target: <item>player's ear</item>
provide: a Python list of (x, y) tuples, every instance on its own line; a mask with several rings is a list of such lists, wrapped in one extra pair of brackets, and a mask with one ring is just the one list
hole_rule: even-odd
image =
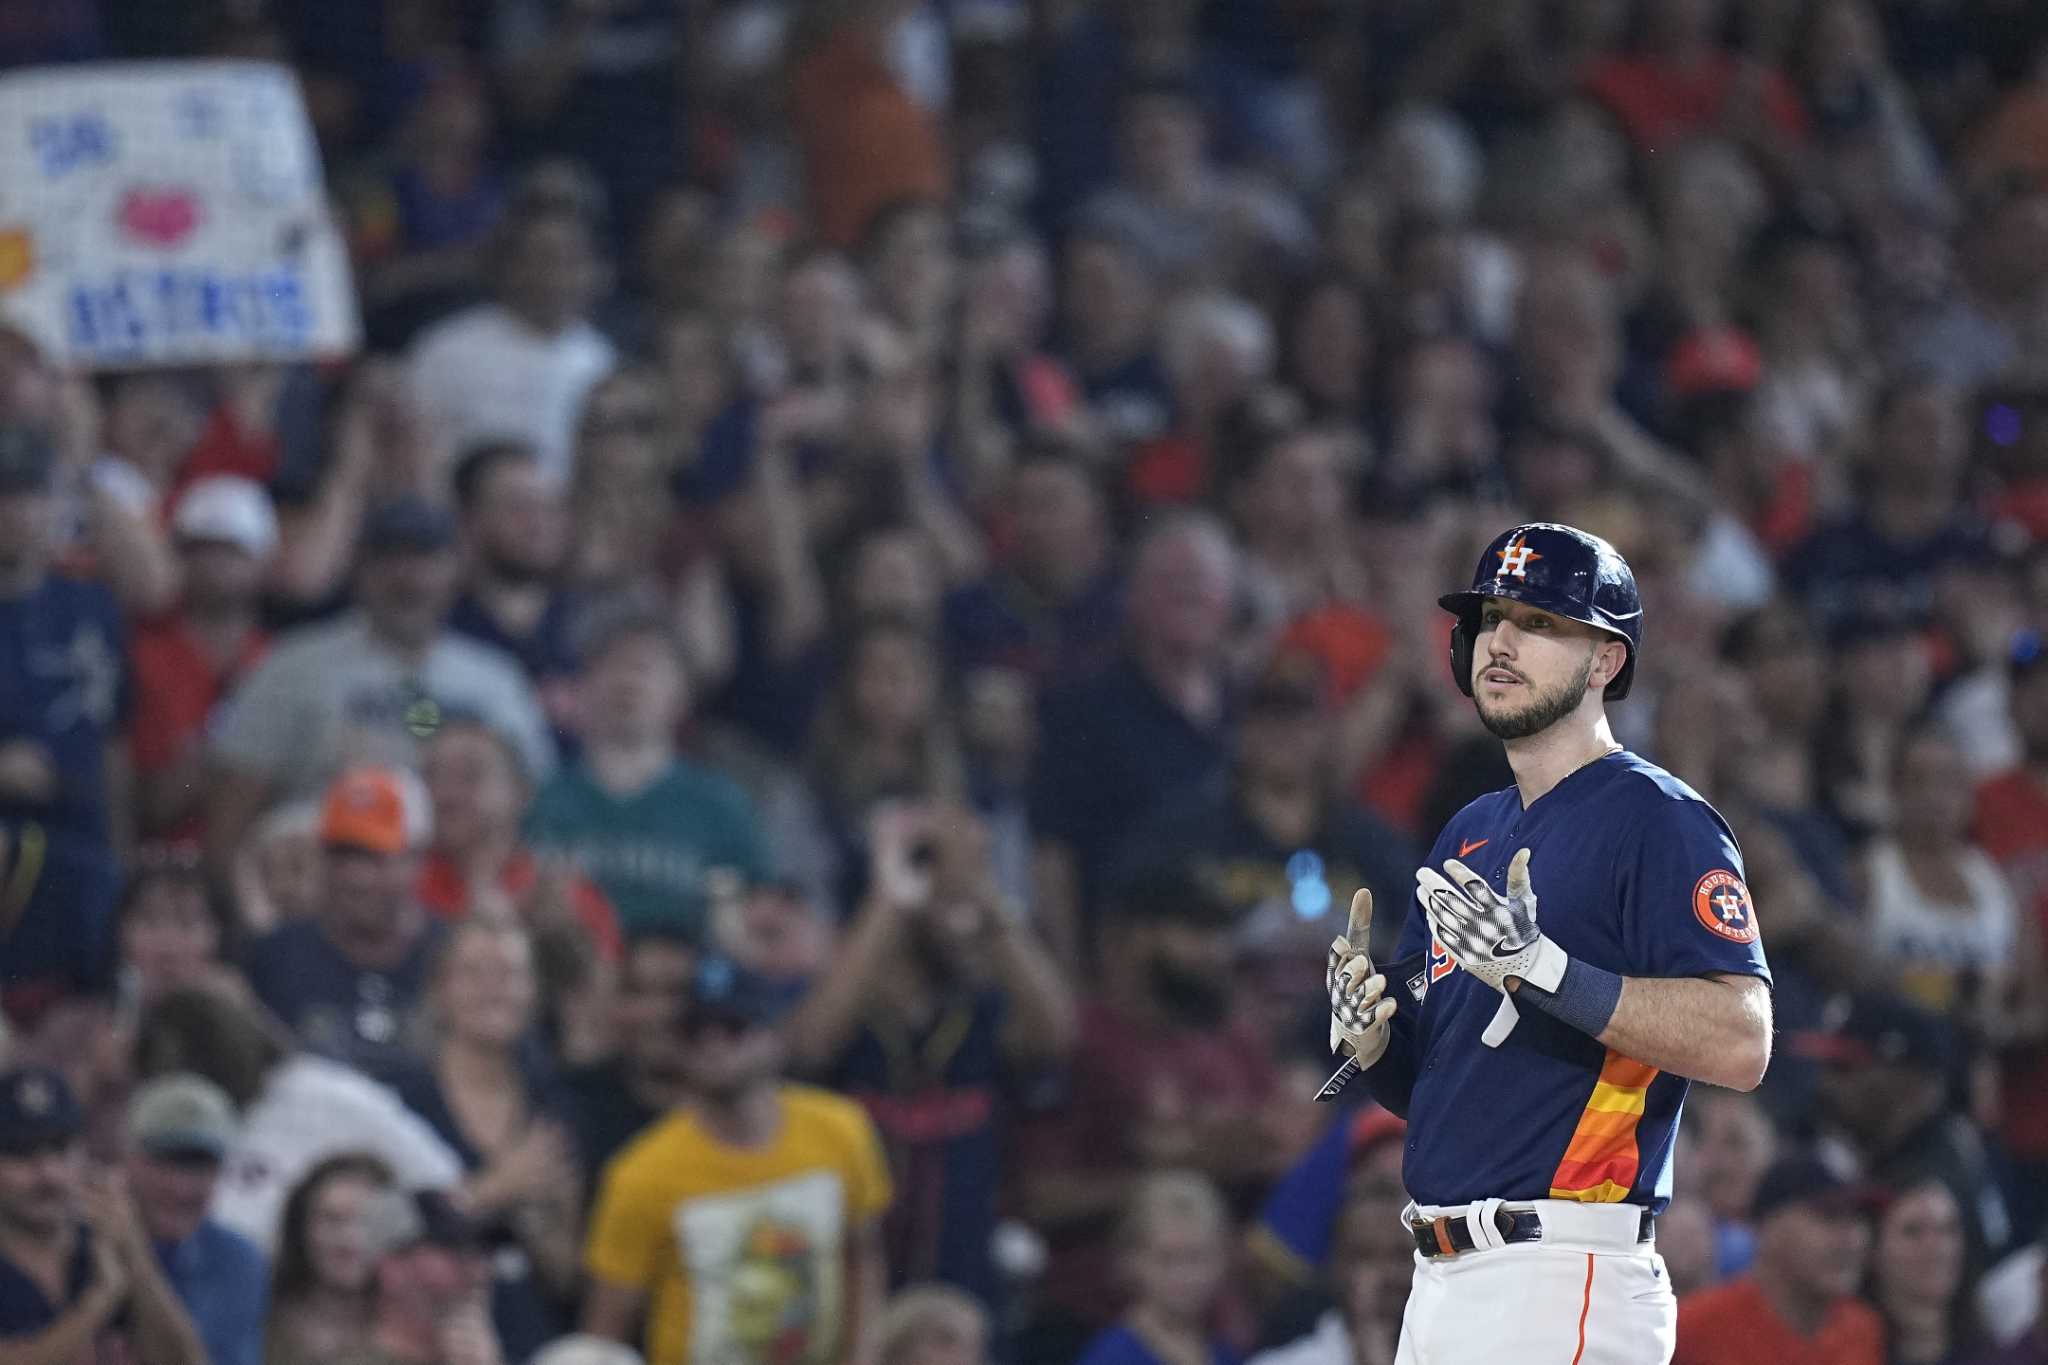
[(1628, 656), (1627, 647), (1623, 642), (1609, 638), (1596, 644), (1594, 669), (1589, 676), (1589, 690), (1604, 692), (1605, 687), (1625, 668)]

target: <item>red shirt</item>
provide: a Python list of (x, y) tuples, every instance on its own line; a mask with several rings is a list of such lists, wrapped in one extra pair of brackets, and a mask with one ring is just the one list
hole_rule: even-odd
[[(572, 874), (566, 886), (570, 907), (599, 954), (607, 961), (618, 961), (623, 949), (622, 938), (613, 906), (596, 885), (580, 873)], [(470, 899), (470, 890), (466, 877), (447, 855), (433, 851), (424, 859), (416, 889), (417, 899), (435, 916), (450, 920), (462, 918)], [(498, 880), (499, 890), (516, 903), (531, 894), (540, 877), (539, 860), (527, 849), (518, 850), (508, 859)]]
[[(130, 645), (135, 687), (135, 704), (129, 739), (131, 759), (138, 775), (151, 775), (170, 769), (193, 743), (197, 743), (214, 707), (267, 650), (268, 633), (253, 630), (236, 657), (226, 667), (217, 667), (181, 614), (171, 614), (137, 628)], [(149, 832), (170, 839), (197, 839), (203, 830), (196, 814), (170, 829)]]
[(1778, 1317), (1752, 1276), (1745, 1277), (1689, 1295), (1678, 1304), (1677, 1348), (1671, 1365), (1760, 1365), (1764, 1362), (1797, 1362), (1801, 1365), (1885, 1365), (1885, 1330), (1877, 1310), (1850, 1296), (1835, 1303), (1819, 1331), (1811, 1338), (1800, 1335)]
[[(1058, 1111), (1030, 1125), (1023, 1144), (1026, 1170), (1097, 1175), (1126, 1173), (1134, 1180), (1147, 1166), (1135, 1143), (1139, 1114), (1215, 1112), (1245, 1116), (1247, 1123), (1276, 1090), (1276, 1070), (1269, 1054), (1247, 1026), (1211, 1030), (1157, 1029), (1142, 1025), (1121, 1010), (1098, 999), (1083, 1003), (1067, 1101)], [(1105, 1325), (1122, 1307), (1124, 1294), (1107, 1228), (1057, 1233), (1042, 1291), (1045, 1299), (1093, 1326)]]
[[(1719, 124), (1743, 69), (1732, 56), (1720, 53), (1688, 69), (1658, 58), (1634, 56), (1613, 58), (1596, 64), (1585, 83), (1587, 91), (1615, 116), (1632, 141), (1646, 151), (1671, 150), (1692, 134), (1707, 131)], [(1807, 130), (1807, 118), (1796, 93), (1781, 73), (1770, 71), (1763, 74), (1762, 101), (1767, 120), (1782, 133), (1802, 137)]]

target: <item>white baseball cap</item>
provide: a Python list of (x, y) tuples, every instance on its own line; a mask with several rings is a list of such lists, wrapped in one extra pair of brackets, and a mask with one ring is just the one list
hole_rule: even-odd
[(172, 531), (178, 539), (227, 543), (260, 560), (268, 559), (278, 544), (277, 520), (268, 495), (259, 484), (237, 475), (215, 475), (196, 480), (178, 500), (172, 518)]

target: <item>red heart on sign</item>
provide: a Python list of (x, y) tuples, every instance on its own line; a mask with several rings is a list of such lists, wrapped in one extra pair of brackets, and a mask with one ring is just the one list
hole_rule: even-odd
[(129, 237), (152, 246), (167, 248), (177, 245), (194, 231), (199, 221), (199, 208), (195, 197), (188, 191), (180, 189), (138, 189), (127, 191), (120, 204), (118, 222)]

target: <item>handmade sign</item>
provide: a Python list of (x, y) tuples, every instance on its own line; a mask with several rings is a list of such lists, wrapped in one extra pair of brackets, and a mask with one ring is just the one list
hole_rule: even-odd
[(28, 333), (61, 362), (95, 369), (295, 359), (348, 353), (357, 345), (359, 326), (345, 243), (328, 207), (316, 142), (290, 70), (257, 62), (208, 61), (56, 66), (21, 70), (0, 77), (0, 319)]

